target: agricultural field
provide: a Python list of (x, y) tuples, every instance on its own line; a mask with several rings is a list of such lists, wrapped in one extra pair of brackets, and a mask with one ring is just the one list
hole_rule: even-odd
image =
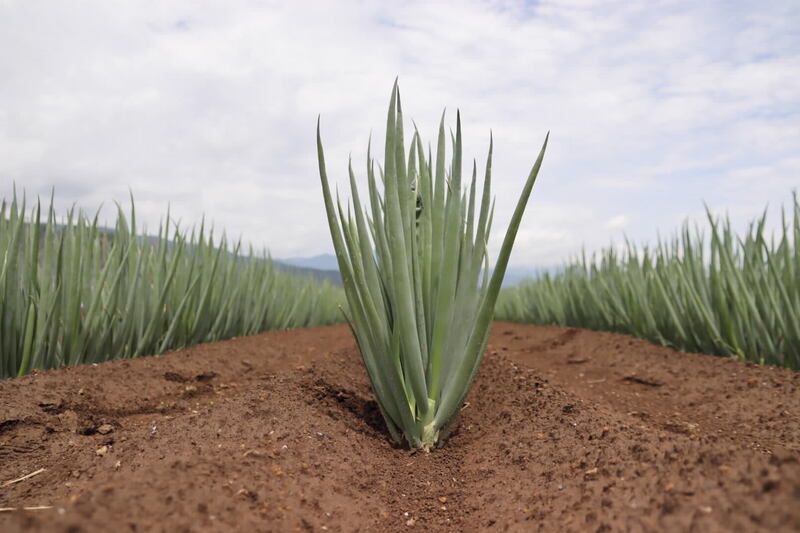
[(4, 507), (45, 506), (49, 509), (0, 513), (2, 531), (106, 531), (112, 527), (159, 531), (625, 531), (794, 531), (799, 520), (800, 375), (789, 370), (743, 363), (730, 358), (680, 352), (623, 335), (568, 328), (494, 322), (483, 366), (461, 415), (459, 427), (442, 449), (415, 453), (391, 444), (352, 336), (346, 325), (279, 331), (198, 346), (164, 355), (47, 371), (0, 383), (0, 477), (4, 483), (35, 472), (40, 474), (1, 488)]
[[(492, 218), (490, 203), (491, 146), (481, 195), (476, 192), (476, 169), (466, 193), (460, 189), (461, 125), (458, 119), (446, 181), (442, 122), (436, 157), (425, 156), (415, 131), (406, 167), (399, 94), (395, 85), (390, 105), (382, 192), (370, 163), (368, 201), (363, 212), (352, 177), (355, 216), (332, 198), (318, 129), (320, 178), (345, 289), (278, 271), (266, 255), (245, 254), (201, 228), (187, 233), (165, 222), (155, 238), (137, 235), (133, 205), (128, 217), (121, 208), (113, 231), (75, 210), (61, 223), (51, 206), (43, 217), (38, 205), (29, 213), (15, 199), (1, 208), (3, 365), (5, 380), (0, 381), (0, 528), (4, 531), (106, 531), (111, 528), (153, 531), (791, 531), (800, 527), (800, 384), (796, 337), (798, 203), (779, 240), (766, 239), (761, 218), (742, 239), (712, 216), (710, 240), (688, 231), (650, 251), (630, 246), (622, 256), (610, 251), (500, 295), (502, 279), (517, 229), (545, 153), (545, 142), (526, 182), (497, 262), (489, 274), (486, 240)], [(501, 317), (540, 324), (490, 321), (498, 295)], [(350, 325), (327, 325), (345, 316)]]
[(40, 2), (0, 0), (0, 488), (0, 533), (418, 533), (800, 533), (800, 107), (800, 2), (537, 0), (230, 2)]
[(800, 246), (800, 203), (795, 192), (789, 210), (781, 213), (778, 235), (766, 232), (767, 211), (741, 236), (731, 229), (730, 222), (707, 213), (708, 229), (690, 228), (687, 223), (672, 239), (659, 242), (651, 248), (628, 243), (622, 252), (608, 247), (590, 258), (584, 256), (555, 275), (546, 275), (503, 292), (496, 311), (498, 319), (539, 324), (552, 324), (631, 334), (675, 349), (736, 357), (742, 360), (800, 370)]
[(97, 217), (90, 218), (82, 211), (73, 209), (63, 221), (57, 219), (52, 203), (43, 211), (40, 202), (27, 213), (24, 204), (16, 199), (0, 202), (0, 378), (26, 375), (32, 369), (45, 369), (162, 353), (167, 350), (274, 329), (329, 324), (342, 321), (338, 307), (340, 290), (335, 286), (279, 271), (264, 253), (259, 256), (251, 249), (245, 251), (203, 227), (184, 232), (167, 214), (155, 237), (136, 234), (135, 206), (131, 201), (130, 222), (120, 207), (114, 229), (100, 228)]

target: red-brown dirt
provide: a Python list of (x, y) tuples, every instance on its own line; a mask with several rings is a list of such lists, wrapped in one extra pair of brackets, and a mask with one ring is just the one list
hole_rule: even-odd
[[(0, 530), (7, 532), (162, 531), (429, 531), (796, 531), (800, 529), (800, 374), (703, 355), (681, 353), (626, 336), (575, 329), (495, 323), (485, 361), (448, 445), (429, 454), (396, 448), (389, 442), (349, 330), (344, 326), (273, 332), (206, 345), (159, 356), (44, 372), (0, 383), (0, 507), (48, 506), (38, 510), (0, 512)], [(44, 468), (43, 472), (19, 482), (3, 484)]]

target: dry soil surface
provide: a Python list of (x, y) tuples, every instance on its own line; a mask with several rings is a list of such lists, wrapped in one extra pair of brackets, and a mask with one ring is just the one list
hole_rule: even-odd
[(196, 347), (159, 356), (44, 372), (0, 383), (0, 508), (0, 530), (7, 532), (290, 531), (592, 531), (800, 531), (800, 374), (711, 356), (682, 353), (625, 336), (574, 329), (495, 323), (485, 361), (448, 445), (429, 454), (394, 447), (388, 439), (351, 334), (345, 326), (274, 332)]

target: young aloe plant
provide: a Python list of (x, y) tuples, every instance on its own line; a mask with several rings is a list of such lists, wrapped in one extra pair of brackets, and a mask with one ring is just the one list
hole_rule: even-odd
[(435, 162), (425, 152), (419, 133), (415, 130), (406, 159), (403, 135), (403, 120), (398, 87), (395, 81), (388, 113), (384, 166), (378, 173), (383, 187), (379, 190), (370, 150), (367, 157), (368, 205), (361, 200), (351, 164), (349, 168), (353, 208), (344, 210), (338, 196), (334, 204), (328, 182), (318, 122), (317, 145), (321, 181), (329, 226), (349, 305), (346, 313), (388, 429), (395, 442), (427, 450), (445, 441), (483, 358), (494, 308), (520, 222), (544, 156), (547, 138), (529, 175), (513, 215), (491, 278), (487, 254), (487, 242), (494, 212), (490, 196), (492, 146), (491, 139), (481, 199), (476, 198), (477, 171), (474, 163), (468, 192), (462, 189), (462, 133), (458, 115), (451, 163), (446, 166), (444, 116), (440, 124)]

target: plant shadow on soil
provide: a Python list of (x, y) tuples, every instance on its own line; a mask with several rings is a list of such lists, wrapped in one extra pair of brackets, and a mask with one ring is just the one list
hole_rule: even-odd
[(495, 323), (485, 361), (447, 446), (428, 454), (395, 447), (389, 440), (349, 329), (343, 326), (272, 332), (200, 346), (159, 356), (50, 371), (0, 383), (0, 485), (44, 468), (43, 473), (0, 487), (0, 507), (49, 507), (0, 513), (1, 531), (467, 531), (792, 531), (800, 529), (800, 375), (787, 370), (747, 365), (726, 359), (674, 351), (625, 336), (574, 329)]

